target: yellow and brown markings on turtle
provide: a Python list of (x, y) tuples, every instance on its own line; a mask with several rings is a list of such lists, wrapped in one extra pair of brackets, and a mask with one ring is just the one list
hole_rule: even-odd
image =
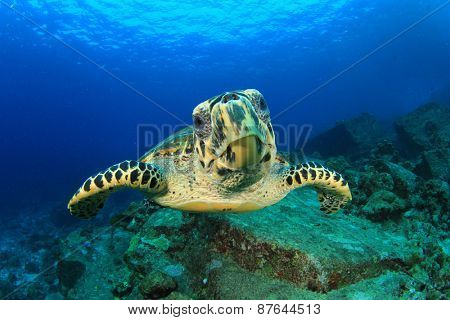
[[(118, 164), (112, 166), (96, 175), (89, 177), (81, 187), (77, 191), (69, 204), (71, 210), (83, 212), (86, 218), (90, 217), (91, 211), (96, 211), (102, 208), (106, 199), (116, 186), (122, 186), (137, 187), (143, 190), (159, 190), (163, 186), (161, 173), (151, 164), (132, 160), (130, 161), (124, 161)], [(96, 196), (91, 196), (93, 194)]]
[(328, 212), (332, 212), (336, 211), (352, 198), (349, 189), (345, 197), (339, 196), (337, 191), (332, 191), (336, 189), (348, 187), (348, 183), (340, 174), (330, 170), (321, 165), (314, 162), (307, 162), (305, 163), (290, 167), (289, 171), (284, 174), (284, 181), (287, 186), (298, 185), (304, 184), (308, 185), (316, 184), (318, 181), (322, 187), (316, 187), (318, 192), (318, 199), (321, 204), (320, 210)]
[(335, 212), (351, 199), (351, 193), (347, 183), (338, 173), (313, 162), (291, 165), (286, 157), (277, 153), (274, 131), (270, 121), (269, 111), (262, 95), (256, 89), (228, 92), (210, 99), (198, 105), (193, 112), (194, 126), (185, 128), (166, 139), (148, 152), (137, 161), (123, 161), (88, 179), (71, 199), (68, 206), (71, 213), (82, 218), (93, 217), (103, 205), (110, 193), (123, 187), (138, 189), (160, 205), (167, 206), (182, 210), (199, 212), (228, 211), (242, 212), (260, 209), (278, 202), (292, 190), (299, 187), (311, 186), (317, 191), (321, 210), (330, 213)]
[(179, 156), (181, 158), (184, 156), (189, 156), (193, 151), (193, 145), (192, 127), (187, 127), (175, 133), (173, 136), (168, 138), (153, 148), (138, 160), (144, 162), (149, 162), (156, 158), (161, 158)]

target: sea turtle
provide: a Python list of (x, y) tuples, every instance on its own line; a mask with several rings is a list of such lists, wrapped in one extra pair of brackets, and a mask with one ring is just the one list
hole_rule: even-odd
[(292, 190), (299, 187), (312, 186), (317, 192), (321, 210), (327, 213), (334, 213), (352, 198), (348, 184), (341, 175), (317, 163), (290, 164), (281, 156), (277, 154), (274, 132), (270, 119), (268, 107), (261, 93), (253, 89), (229, 92), (216, 96), (198, 105), (193, 111), (193, 126), (183, 129), (162, 142), (136, 161), (123, 161), (89, 178), (75, 194), (68, 204), (68, 208), (73, 215), (82, 218), (91, 218), (97, 213), (111, 193), (123, 187), (137, 189), (145, 193), (148, 198), (160, 205), (191, 212), (243, 212), (257, 210), (274, 204), (282, 199)]

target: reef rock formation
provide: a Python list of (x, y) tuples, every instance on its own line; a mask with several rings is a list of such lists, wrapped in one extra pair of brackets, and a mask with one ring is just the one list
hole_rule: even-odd
[(392, 192), (382, 190), (374, 193), (370, 196), (367, 202), (362, 209), (362, 213), (365, 214), (368, 219), (376, 221), (381, 221), (394, 218), (398, 219), (403, 212), (404, 214), (406, 208), (406, 204), (404, 200), (398, 197)]
[(417, 166), (415, 172), (426, 179), (437, 178), (450, 182), (450, 173), (449, 169), (450, 157), (450, 108), (436, 103), (431, 103), (425, 105), (406, 115), (395, 122), (395, 128), (398, 134), (399, 144), (404, 154), (410, 157), (420, 158), (420, 162)]
[(72, 289), (85, 272), (86, 268), (82, 262), (74, 260), (63, 260), (58, 263), (57, 268), (57, 274), (61, 284), (67, 289)]
[(171, 277), (164, 273), (156, 271), (153, 271), (148, 274), (140, 283), (139, 289), (141, 293), (145, 299), (158, 299), (166, 297), (177, 288), (177, 284)]
[(398, 268), (409, 263), (412, 252), (401, 235), (385, 232), (378, 226), (370, 223), (366, 220), (352, 216), (338, 215), (323, 215), (317, 208), (313, 192), (295, 192), (280, 204), (255, 213), (244, 215), (229, 215), (217, 218), (218, 231), (214, 240), (214, 244), (217, 250), (232, 258), (241, 266), (248, 270), (261, 273), (273, 278), (283, 279), (305, 289), (316, 292), (327, 292), (378, 275), (391, 268)]
[(321, 156), (326, 158), (329, 157), (342, 155), (347, 156), (356, 156), (367, 152), (378, 142), (386, 138), (382, 128), (375, 117), (369, 114), (365, 113), (353, 119), (342, 121), (338, 123), (331, 129), (317, 136), (307, 143), (305, 151), (310, 153), (315, 152), (319, 152)]
[[(268, 298), (289, 299), (326, 298), (329, 293), (338, 297), (349, 296), (349, 292), (336, 293), (340, 290), (365, 280), (384, 276), (387, 272), (409, 267), (413, 261), (414, 251), (402, 234), (383, 231), (380, 226), (362, 218), (342, 214), (326, 215), (319, 211), (312, 191), (293, 192), (280, 204), (254, 213), (217, 215), (211, 214), (190, 214), (163, 208), (149, 214), (146, 221), (131, 239), (128, 249), (122, 250), (126, 268), (121, 264), (114, 266), (105, 276), (102, 268), (90, 268), (91, 278), (82, 278), (71, 292), (72, 298), (85, 296), (88, 281), (121, 299), (190, 298), (242, 299)], [(96, 262), (109, 263), (98, 256)], [(130, 207), (133, 212), (138, 212), (135, 204)], [(98, 285), (99, 280), (104, 281), (105, 285)], [(236, 289), (236, 280), (241, 284)], [(133, 219), (128, 223), (134, 225)]]
[(428, 150), (432, 150), (438, 148), (448, 148), (450, 145), (450, 108), (436, 103), (429, 103), (419, 108), (395, 121), (395, 128), (398, 134), (399, 140), (403, 146), (402, 150), (408, 153), (414, 152), (415, 154)]
[[(67, 286), (62, 283), (66, 289), (61, 291), (66, 299), (114, 299), (113, 292), (126, 292), (129, 272), (123, 260), (123, 255), (129, 244), (131, 236), (130, 233), (117, 228), (100, 227), (96, 228), (79, 229), (73, 232), (62, 242), (62, 256), (69, 256), (72, 263), (68, 264), (63, 261), (65, 267), (61, 271), (69, 279), (71, 285)], [(83, 267), (83, 272), (79, 272), (81, 264)]]

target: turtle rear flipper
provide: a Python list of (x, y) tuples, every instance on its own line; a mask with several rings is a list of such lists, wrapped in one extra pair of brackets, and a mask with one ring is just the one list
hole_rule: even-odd
[(306, 186), (312, 187), (317, 191), (320, 204), (320, 210), (329, 213), (334, 213), (344, 206), (344, 205), (353, 198), (348, 184), (340, 174), (321, 165), (313, 162), (308, 162), (287, 168), (284, 175), (285, 185), (291, 189)]
[(94, 217), (103, 206), (106, 200), (111, 193), (124, 187), (127, 187), (140, 190), (147, 194), (152, 195), (162, 192), (167, 186), (162, 169), (152, 164), (148, 163), (133, 161), (124, 161), (109, 168), (87, 179), (85, 183), (82, 185), (69, 202), (68, 207), (71, 214), (80, 218), (87, 219)]

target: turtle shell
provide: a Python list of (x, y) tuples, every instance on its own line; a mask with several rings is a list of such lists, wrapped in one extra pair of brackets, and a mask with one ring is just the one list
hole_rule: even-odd
[(162, 158), (174, 156), (187, 155), (191, 154), (193, 151), (193, 130), (191, 126), (189, 126), (178, 131), (173, 134), (167, 138), (151, 149), (143, 156), (138, 160), (144, 162), (148, 162), (156, 158)]

